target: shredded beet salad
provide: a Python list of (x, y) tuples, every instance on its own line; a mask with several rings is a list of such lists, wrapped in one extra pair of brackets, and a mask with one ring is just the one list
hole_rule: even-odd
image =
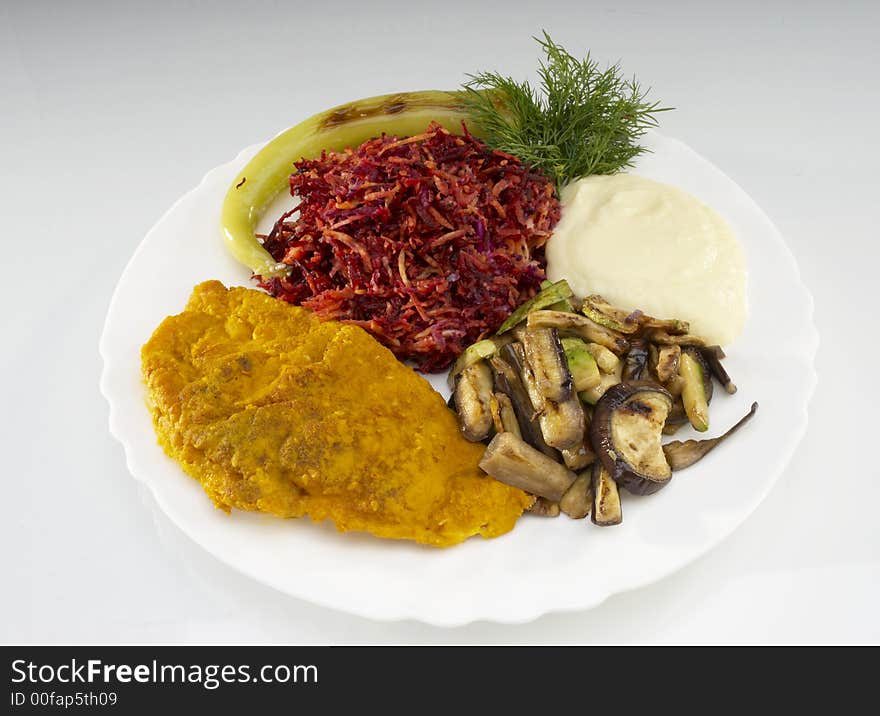
[(545, 277), (543, 247), (561, 213), (553, 182), (544, 175), (525, 166), (514, 156), (489, 149), (463, 127), (464, 135), (452, 134), (433, 122), (423, 134), (402, 139), (385, 135), (343, 152), (324, 152), (320, 159), (298, 161), (290, 181), (290, 192), (301, 200), (296, 209), (281, 216), (263, 242), (270, 255), (292, 269), (286, 277), (257, 277), (259, 285), (276, 297), (312, 310), (320, 317), (362, 326), (403, 360), (411, 360), (423, 373), (446, 369), (466, 346), (494, 332), (515, 307), (534, 294)]

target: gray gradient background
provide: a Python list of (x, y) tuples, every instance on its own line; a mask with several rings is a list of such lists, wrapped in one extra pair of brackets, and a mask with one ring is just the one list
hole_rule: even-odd
[[(4, 588), (0, 597), (0, 640), (35, 642), (557, 642), (880, 641), (876, 604), (880, 596), (878, 464), (850, 448), (876, 445), (876, 399), (861, 376), (877, 373), (876, 287), (878, 166), (878, 4), (870, 2), (565, 2), (485, 4), (447, 0), (422, 10), (419, 2), (249, 3), (1, 2), (0, 7), (0, 236), (4, 268), (0, 362), (3, 497), (0, 530)], [(807, 437), (769, 498), (730, 539), (688, 568), (650, 587), (621, 595), (588, 612), (548, 616), (522, 627), (482, 624), (447, 631), (412, 623), (385, 624), (352, 617), (285, 597), (237, 575), (198, 550), (159, 514), (127, 473), (122, 452), (106, 431), (107, 408), (98, 392), (98, 337), (113, 287), (133, 249), (157, 218), (212, 167), (315, 111), (353, 98), (406, 89), (456, 87), (468, 71), (491, 67), (519, 77), (532, 76), (538, 54), (530, 37), (544, 27), (569, 49), (623, 64), (677, 111), (664, 116), (663, 131), (688, 142), (745, 187), (784, 232), (816, 297), (816, 319), (823, 337), (817, 363), (820, 376)]]

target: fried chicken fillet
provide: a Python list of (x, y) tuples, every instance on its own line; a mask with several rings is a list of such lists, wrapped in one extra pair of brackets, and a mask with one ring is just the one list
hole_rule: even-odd
[(315, 522), (330, 518), (340, 531), (361, 530), (384, 538), (406, 539), (437, 546), (454, 545), (475, 534), (490, 538), (508, 532), (532, 499), (528, 494), (489, 478), (476, 467), (484, 449), (462, 438), (454, 415), (428, 383), (357, 326), (318, 321), (309, 311), (281, 302), (257, 290), (226, 287), (214, 280), (196, 286), (184, 312), (165, 319), (142, 349), (142, 366), (157, 435), (164, 450), (198, 481), (219, 508), (260, 511), (284, 517), (310, 516)]

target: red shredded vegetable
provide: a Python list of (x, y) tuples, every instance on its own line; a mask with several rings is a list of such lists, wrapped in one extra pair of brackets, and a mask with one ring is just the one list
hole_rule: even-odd
[(561, 211), (552, 181), (510, 155), (490, 149), (466, 132), (456, 136), (432, 122), (425, 133), (404, 139), (385, 135), (343, 152), (324, 152), (320, 159), (298, 161), (290, 182), (291, 193), (301, 199), (296, 209), (281, 216), (263, 244), (276, 260), (291, 266), (286, 277), (257, 277), (260, 285), (278, 298), (309, 308), (320, 317), (361, 325), (403, 360), (413, 361), (418, 369), (427, 373), (444, 369), (470, 344), (494, 332), (514, 308), (533, 295), (545, 277), (543, 247)]

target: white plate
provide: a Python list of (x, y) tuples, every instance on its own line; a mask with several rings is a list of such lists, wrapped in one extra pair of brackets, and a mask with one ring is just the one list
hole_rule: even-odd
[(100, 386), (110, 405), (110, 431), (123, 445), (131, 474), (150, 488), (162, 510), (195, 542), (233, 568), (281, 591), (315, 603), (375, 619), (415, 619), (437, 625), (459, 625), (476, 620), (522, 623), (548, 612), (592, 607), (615, 593), (645, 585), (674, 572), (712, 548), (746, 519), (767, 493), (790, 458), (807, 425), (807, 405), (815, 383), (813, 361), (819, 339), (812, 322), (812, 298), (800, 278), (793, 256), (768, 218), (734, 181), (682, 143), (655, 133), (647, 138), (653, 152), (640, 160), (635, 172), (685, 189), (722, 213), (731, 223), (745, 249), (750, 270), (748, 292), (751, 314), (744, 333), (729, 349), (726, 364), (740, 389), (733, 397), (718, 389), (711, 411), (713, 436), (745, 413), (753, 399), (761, 404), (755, 420), (735, 438), (677, 477), (660, 493), (644, 498), (623, 495), (624, 524), (600, 529), (588, 521), (523, 517), (511, 533), (493, 540), (474, 538), (461, 545), (443, 550), (352, 533), (340, 535), (331, 525), (238, 512), (228, 515), (214, 508), (196, 481), (189, 478), (158, 446), (144, 398), (138, 351), (164, 316), (181, 312), (194, 284), (213, 277), (229, 285), (248, 285), (249, 273), (229, 257), (219, 238), (219, 209), (230, 182), (259, 147), (249, 147), (234, 160), (209, 172), (197, 187), (179, 200), (145, 237), (123, 273), (109, 308), (100, 348), (105, 363)]

